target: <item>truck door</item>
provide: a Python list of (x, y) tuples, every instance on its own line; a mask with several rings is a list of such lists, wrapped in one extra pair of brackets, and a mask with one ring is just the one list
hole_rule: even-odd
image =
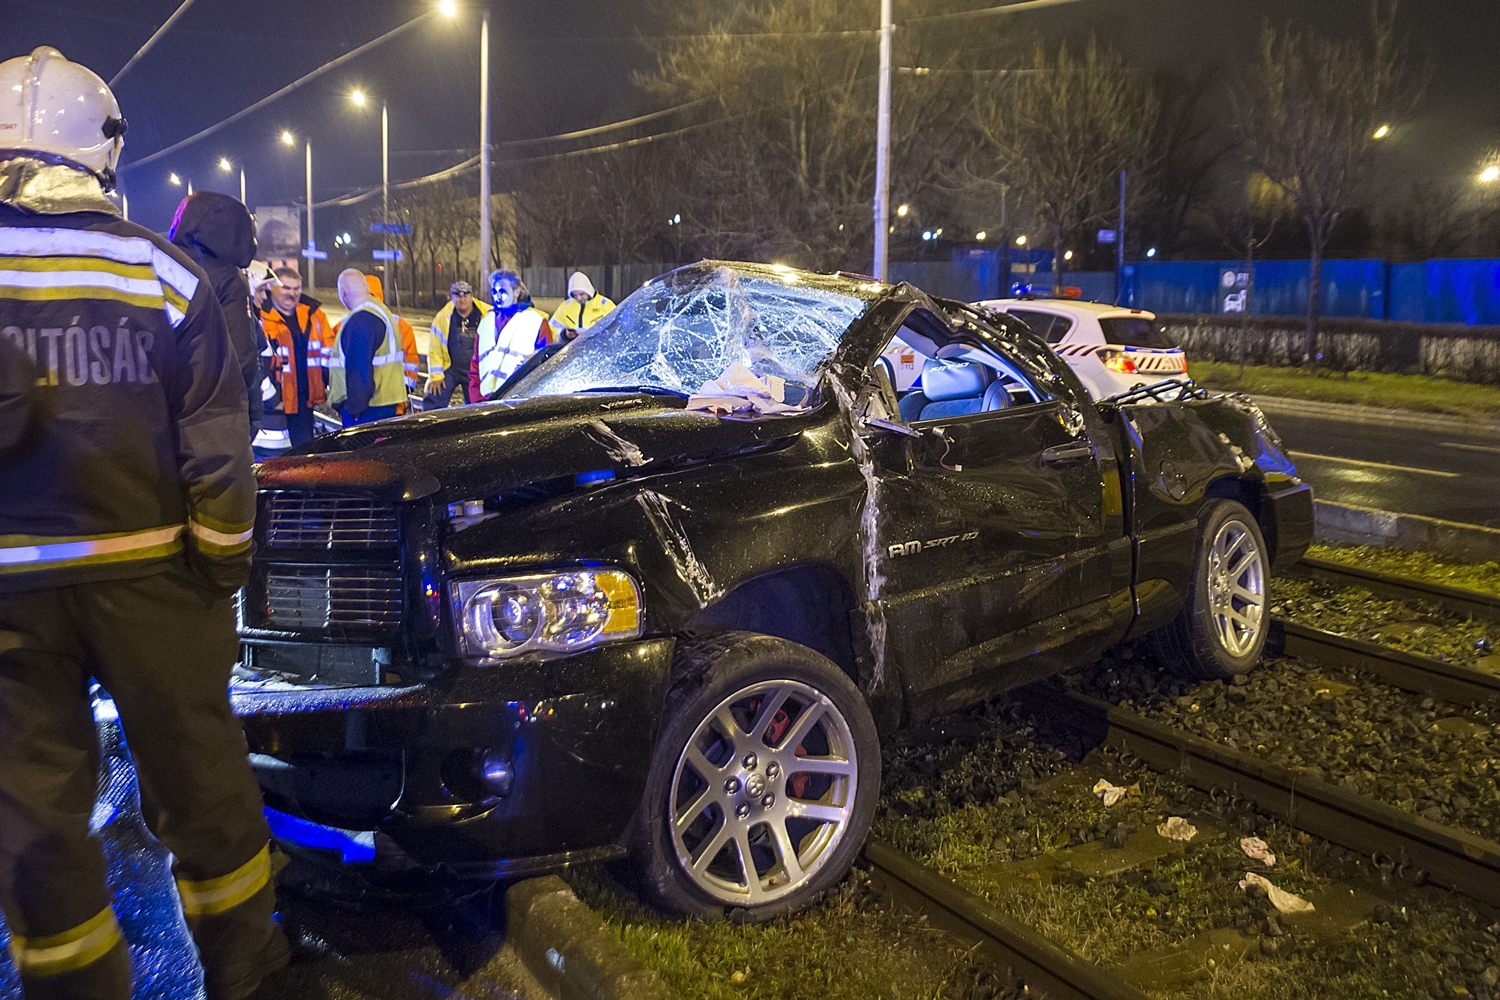
[[(1052, 672), (1128, 615), (1128, 542), (1123, 540), (1117, 475), (1106, 498), (1105, 467), (1113, 474), (1113, 456), (1063, 397), (1022, 362), (977, 344), (948, 346), (924, 363), (921, 387), (899, 400), (903, 419), (920, 437), (890, 435), (874, 451), (882, 484), (881, 530), (885, 541), (888, 650), (903, 665), (910, 703), (918, 715), (936, 714)], [(1111, 610), (1111, 596), (1126, 606)]]

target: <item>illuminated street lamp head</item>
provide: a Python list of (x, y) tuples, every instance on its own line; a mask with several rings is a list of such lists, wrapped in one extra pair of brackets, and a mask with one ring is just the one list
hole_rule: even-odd
[(1484, 168), (1479, 175), (1479, 180), (1483, 183), (1490, 184), (1500, 180), (1500, 165), (1494, 165), (1493, 164)]
[(363, 107), (366, 103), (367, 98), (363, 90), (357, 89), (350, 94), (350, 99), (355, 106)]
[(450, 18), (456, 16), (457, 12), (457, 5), (455, 0), (440, 0), (438, 7), (439, 12), (445, 16)]
[(975, 237), (977, 241), (984, 241), (987, 236), (987, 231), (982, 230), (977, 232)]
[(1021, 235), (1016, 238), (1016, 244), (1019, 246), (1025, 246), (1027, 242), (1027, 238), (1025, 235)]
[(1064, 260), (1070, 261), (1073, 259), (1074, 255), (1073, 251), (1067, 250), (1064, 254)]
[(233, 169), (231, 161), (226, 157), (221, 157), (218, 163), (218, 166), (221, 171), (229, 172)]
[(898, 207), (896, 212), (897, 216), (903, 218), (907, 216), (910, 210), (910, 206), (907, 204), (903, 204)]
[(174, 172), (169, 175), (169, 182), (175, 186), (181, 186), (182, 182), (180, 177)]
[(284, 130), (281, 134), (280, 139), (283, 144), (290, 146), (295, 145), (295, 136), (288, 130)]
[(1372, 138), (1376, 140), (1381, 140), (1389, 136), (1392, 130), (1390, 124), (1381, 124), (1372, 134)]

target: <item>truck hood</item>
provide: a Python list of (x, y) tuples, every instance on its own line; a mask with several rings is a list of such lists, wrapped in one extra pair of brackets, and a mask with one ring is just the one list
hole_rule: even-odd
[(772, 447), (796, 437), (825, 418), (821, 410), (771, 417), (732, 419), (684, 409), (682, 398), (644, 394), (584, 394), (467, 406), (385, 420), (346, 430), (304, 447), (300, 454), (261, 462), (255, 468), (262, 489), (308, 489), (407, 501), (431, 496), (445, 503), (494, 497), (516, 486), (608, 470), (621, 478)]

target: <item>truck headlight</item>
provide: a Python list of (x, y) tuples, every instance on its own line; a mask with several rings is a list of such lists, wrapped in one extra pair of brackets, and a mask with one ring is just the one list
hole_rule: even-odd
[(629, 574), (616, 570), (590, 569), (502, 578), (458, 581), (450, 588), (461, 656), (505, 659), (537, 651), (570, 652), (641, 635), (642, 610), (638, 585)]

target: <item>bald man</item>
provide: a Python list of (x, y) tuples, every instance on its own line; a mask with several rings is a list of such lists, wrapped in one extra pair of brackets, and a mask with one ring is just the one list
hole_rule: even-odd
[(338, 295), (350, 314), (336, 330), (328, 374), (328, 403), (338, 409), (345, 427), (396, 416), (398, 404), (405, 402), (404, 361), (396, 318), (371, 293), (364, 274), (356, 268), (348, 268), (338, 278)]

